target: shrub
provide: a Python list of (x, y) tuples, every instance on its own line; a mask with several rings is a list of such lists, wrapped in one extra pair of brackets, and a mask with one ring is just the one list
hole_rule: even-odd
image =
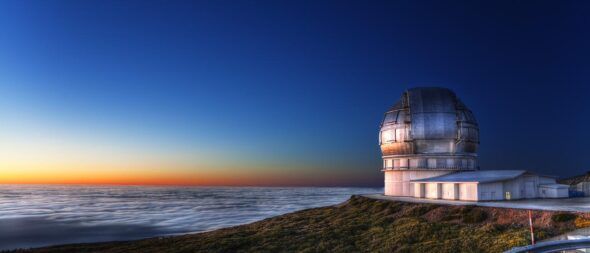
[(553, 215), (552, 216), (551, 218), (553, 222), (563, 222), (570, 221), (578, 217), (577, 216), (577, 215), (570, 213), (557, 213)]
[(579, 217), (577, 217), (574, 223), (577, 228), (581, 228), (590, 227), (590, 220), (585, 218)]
[(464, 213), (463, 218), (463, 222), (466, 223), (477, 223), (485, 221), (487, 218), (487, 213), (477, 208), (473, 208), (468, 212)]

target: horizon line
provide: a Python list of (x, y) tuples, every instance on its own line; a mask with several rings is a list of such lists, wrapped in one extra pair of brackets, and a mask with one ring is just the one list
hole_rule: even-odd
[(99, 183), (95, 184), (91, 183), (0, 183), (0, 186), (15, 186), (26, 185), (49, 186), (81, 186), (110, 187), (114, 186), (129, 187), (143, 186), (144, 187), (196, 187), (194, 188), (203, 187), (233, 187), (240, 188), (238, 187), (249, 188), (260, 187), (275, 188), (279, 188), (283, 187), (290, 188), (334, 188), (338, 187), (349, 188), (383, 188), (384, 186), (356, 185), (263, 185), (248, 185), (210, 185), (188, 184), (136, 184), (114, 183)]

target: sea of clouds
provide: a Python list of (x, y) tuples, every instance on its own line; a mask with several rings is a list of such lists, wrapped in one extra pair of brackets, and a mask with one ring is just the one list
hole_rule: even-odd
[(353, 188), (297, 187), (290, 188), (268, 187), (161, 187), (127, 186), (114, 187), (108, 186), (53, 186), (31, 185), (0, 185), (0, 250), (5, 249), (24, 248), (69, 243), (124, 240), (129, 240), (164, 235), (207, 231), (219, 228), (248, 223), (277, 215), (304, 209), (336, 204), (346, 200), (353, 194), (360, 194), (381, 192), (383, 188)]

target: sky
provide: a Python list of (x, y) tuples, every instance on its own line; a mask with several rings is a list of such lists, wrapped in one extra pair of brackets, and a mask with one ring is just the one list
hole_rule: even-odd
[(0, 1), (0, 183), (212, 185), (297, 186), (383, 186), (378, 138), (379, 125), (385, 111), (396, 102), (405, 89), (420, 86), (450, 87), (473, 112), (480, 123), (480, 169), (522, 169), (563, 177), (584, 173), (589, 170), (590, 112), (590, 29), (590, 3), (579, 1), (165, 1), (33, 1)]

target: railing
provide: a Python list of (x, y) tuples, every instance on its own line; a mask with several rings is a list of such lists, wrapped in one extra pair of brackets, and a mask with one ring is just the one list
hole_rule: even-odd
[(450, 170), (467, 169), (467, 170), (472, 169), (477, 169), (477, 167), (475, 168), (470, 168), (467, 166), (433, 166), (435, 167), (421, 166), (414, 167), (406, 166), (395, 166), (393, 167), (389, 167), (381, 168), (381, 170), (398, 170), (417, 169), (446, 169)]
[(553, 241), (543, 242), (532, 245), (521, 247), (517, 247), (505, 252), (506, 253), (536, 253), (557, 252), (590, 248), (590, 239), (581, 239), (579, 240), (567, 240)]

